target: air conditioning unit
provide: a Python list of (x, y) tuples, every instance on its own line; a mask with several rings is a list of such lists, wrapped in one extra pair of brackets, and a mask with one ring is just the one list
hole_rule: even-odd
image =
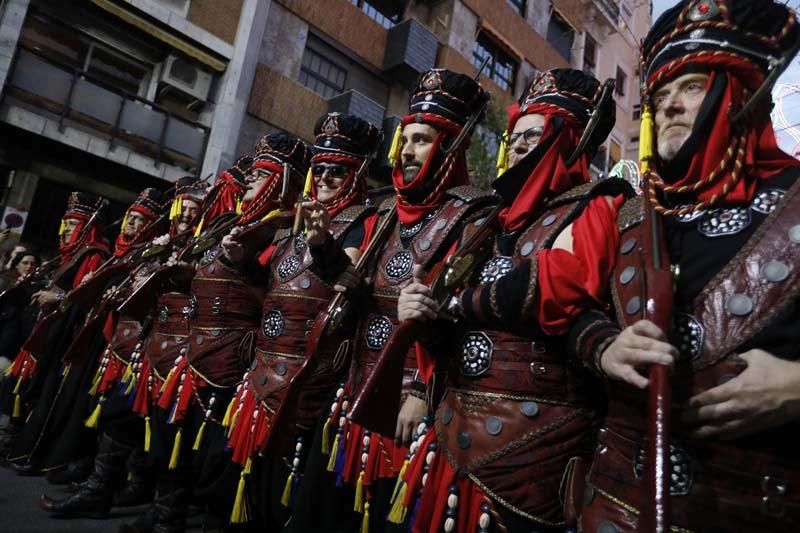
[(198, 100), (206, 101), (208, 97), (212, 81), (212, 75), (208, 72), (204, 71), (189, 60), (177, 55), (171, 54), (166, 59), (160, 81)]

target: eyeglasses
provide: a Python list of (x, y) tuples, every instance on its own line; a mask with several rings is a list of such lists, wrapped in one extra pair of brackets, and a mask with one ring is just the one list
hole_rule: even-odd
[(525, 143), (529, 145), (538, 143), (541, 138), (543, 131), (543, 127), (539, 126), (535, 126), (521, 132), (512, 133), (509, 138), (509, 146), (513, 146), (520, 137), (524, 138)]
[(316, 177), (320, 177), (324, 175), (327, 170), (329, 177), (337, 179), (344, 178), (348, 172), (348, 167), (340, 165), (316, 164), (312, 166), (312, 175)]

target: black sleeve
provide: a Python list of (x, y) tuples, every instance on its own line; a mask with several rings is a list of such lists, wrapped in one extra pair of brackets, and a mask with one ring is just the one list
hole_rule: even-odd
[(342, 250), (350, 248), (360, 248), (365, 237), (366, 231), (363, 219), (352, 225), (339, 237), (337, 241)]
[(471, 321), (483, 323), (490, 323), (522, 318), (523, 312), (527, 306), (527, 300), (532, 297), (531, 290), (531, 283), (536, 281), (531, 274), (532, 261), (524, 261), (504, 276), (493, 282), (478, 287), (465, 289), (461, 302), (465, 317)]
[(600, 356), (606, 348), (619, 334), (621, 330), (620, 326), (603, 312), (597, 309), (591, 309), (581, 313), (572, 321), (567, 338), (567, 346), (570, 358), (578, 364), (601, 376), (603, 372), (599, 364)]

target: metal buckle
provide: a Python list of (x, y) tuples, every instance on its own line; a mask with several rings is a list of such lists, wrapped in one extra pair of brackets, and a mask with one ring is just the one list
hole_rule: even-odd
[[(670, 496), (685, 496), (689, 494), (693, 480), (694, 468), (693, 464), (694, 460), (685, 449), (676, 445), (670, 444)], [(646, 457), (645, 449), (640, 446), (637, 451), (634, 461), (634, 474), (637, 480), (643, 479)]]

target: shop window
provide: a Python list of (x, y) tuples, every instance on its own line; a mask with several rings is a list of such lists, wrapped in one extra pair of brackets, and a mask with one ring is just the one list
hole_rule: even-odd
[(398, 23), (402, 14), (402, 6), (401, 2), (389, 0), (350, 0), (351, 3), (360, 9), (384, 28), (388, 29)]
[(344, 90), (346, 78), (346, 70), (340, 67), (307, 46), (304, 52), (299, 80), (301, 83), (326, 98), (332, 97), (342, 93)]

